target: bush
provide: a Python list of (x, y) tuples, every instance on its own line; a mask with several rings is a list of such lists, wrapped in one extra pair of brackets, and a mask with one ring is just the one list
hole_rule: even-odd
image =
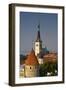
[(54, 71), (58, 71), (58, 67), (57, 69), (58, 65), (57, 67), (57, 62), (45, 62), (45, 63), (40, 65), (39, 68), (39, 75), (42, 76), (47, 76), (47, 75), (48, 72), (52, 74), (49, 76), (53, 76), (57, 75), (57, 72)]

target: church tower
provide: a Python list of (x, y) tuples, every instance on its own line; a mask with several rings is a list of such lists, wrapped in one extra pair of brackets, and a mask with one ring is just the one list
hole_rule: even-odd
[(34, 47), (35, 51), (35, 55), (37, 56), (40, 52), (42, 49), (42, 43), (40, 35), (40, 23), (38, 26), (37, 38), (35, 42), (35, 49)]

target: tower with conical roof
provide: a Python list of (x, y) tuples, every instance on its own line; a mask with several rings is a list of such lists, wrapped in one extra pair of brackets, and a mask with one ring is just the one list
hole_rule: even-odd
[(38, 28), (37, 37), (35, 43), (35, 49), (34, 47), (35, 51), (35, 55), (37, 56), (40, 52), (42, 49), (42, 41), (40, 35), (40, 25), (39, 23)]
[(35, 53), (33, 49), (32, 50), (25, 61), (25, 77), (35, 77), (39, 76), (39, 63), (36, 56), (35, 57)]

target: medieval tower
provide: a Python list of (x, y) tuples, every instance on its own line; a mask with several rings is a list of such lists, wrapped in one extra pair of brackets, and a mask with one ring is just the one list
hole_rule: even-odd
[(38, 77), (39, 75), (39, 65), (36, 55), (35, 57), (35, 53), (33, 49), (32, 50), (25, 61), (25, 77)]

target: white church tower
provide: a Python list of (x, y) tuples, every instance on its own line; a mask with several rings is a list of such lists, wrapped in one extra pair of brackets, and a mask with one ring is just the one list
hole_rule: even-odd
[(40, 35), (40, 23), (38, 26), (37, 38), (35, 42), (35, 49), (34, 47), (35, 51), (35, 55), (37, 56), (40, 52), (42, 49), (42, 41)]

